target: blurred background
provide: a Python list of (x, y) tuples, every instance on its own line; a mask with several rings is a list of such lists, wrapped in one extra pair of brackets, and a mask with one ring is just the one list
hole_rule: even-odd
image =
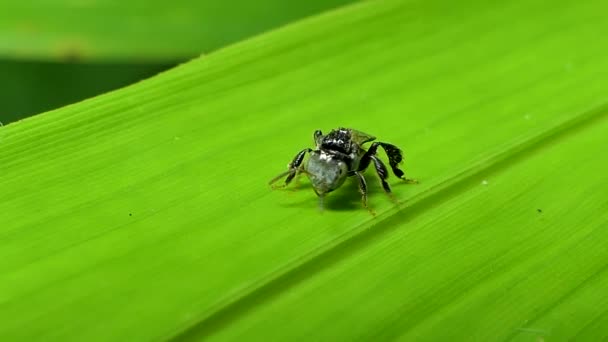
[(23, 118), (74, 103), (142, 80), (178, 64), (263, 32), (277, 28), (288, 23), (354, 2), (353, 0), (314, 0), (295, 2), (276, 0), (247, 1), (177, 0), (172, 1), (114, 0), (1, 0), (0, 5), (0, 122), (5, 125)]

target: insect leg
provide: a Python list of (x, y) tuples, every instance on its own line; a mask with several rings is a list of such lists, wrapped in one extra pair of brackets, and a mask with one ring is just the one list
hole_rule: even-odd
[(372, 146), (376, 144), (380, 145), (385, 151), (389, 159), (389, 164), (394, 174), (399, 178), (409, 183), (419, 183), (415, 180), (406, 178), (403, 171), (398, 168), (398, 164), (402, 162), (403, 158), (402, 151), (397, 147), (391, 144), (386, 143), (382, 142), (376, 142)]
[(375, 215), (375, 213), (368, 207), (367, 202), (367, 185), (364, 177), (362, 174), (358, 172), (354, 172), (354, 176), (355, 175), (358, 177), (359, 183), (359, 189), (362, 196), (362, 202), (364, 207), (373, 215)]
[(366, 169), (369, 165), (371, 161), (373, 161), (375, 169), (381, 181), (382, 186), (385, 192), (394, 202), (398, 202), (392, 194), (391, 188), (386, 180), (389, 176), (388, 171), (384, 163), (380, 160), (376, 154), (379, 143), (374, 143), (364, 155), (361, 160), (358, 171), (362, 171)]
[(393, 202), (398, 203), (400, 202), (397, 199), (392, 193), (390, 186), (386, 180), (389, 176), (388, 171), (384, 163), (376, 156), (370, 156), (374, 163), (375, 169), (381, 181), (383, 188), (385, 192)]
[(317, 145), (321, 143), (321, 138), (322, 140), (323, 135), (321, 130), (316, 130), (313, 135), (313, 138), (316, 145), (317, 143)]
[(376, 155), (379, 144), (375, 142), (362, 157), (357, 171), (364, 171), (369, 165), (371, 161), (373, 161), (377, 173), (381, 180), (383, 188), (387, 193), (391, 192), (390, 188), (386, 180), (388, 177), (388, 172), (386, 167), (384, 164)]
[(296, 175), (299, 168), (303, 161), (305, 154), (313, 151), (309, 147), (299, 152), (293, 159), (291, 163), (289, 163), (289, 167), (288, 171), (282, 173), (272, 179), (269, 183), (271, 185), (281, 178), (287, 175), (284, 185), (279, 187), (284, 187), (288, 185)]
[(385, 181), (388, 177), (388, 171), (384, 163), (376, 156), (371, 156), (372, 161), (373, 160), (376, 172), (381, 180), (384, 191), (390, 195), (391, 191), (389, 184)]
[(379, 143), (375, 142), (370, 147), (365, 153), (362, 157), (360, 161), (359, 166), (357, 171), (364, 171), (369, 165), (372, 159), (372, 157), (376, 155), (378, 146), (379, 146)]

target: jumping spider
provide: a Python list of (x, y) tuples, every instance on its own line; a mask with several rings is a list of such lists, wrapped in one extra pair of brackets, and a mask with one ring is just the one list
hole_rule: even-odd
[[(285, 187), (293, 180), (296, 175), (303, 173), (307, 175), (311, 182), (315, 193), (319, 196), (321, 208), (324, 196), (338, 188), (342, 185), (347, 177), (353, 176), (357, 177), (364, 207), (371, 211), (367, 205), (367, 182), (362, 174), (372, 161), (385, 191), (392, 199), (390, 187), (386, 180), (389, 174), (385, 165), (377, 156), (377, 150), (379, 146), (384, 149), (389, 159), (389, 164), (394, 174), (399, 178), (409, 183), (417, 183), (416, 180), (406, 178), (403, 171), (398, 168), (398, 164), (403, 160), (402, 151), (394, 145), (382, 142), (374, 142), (367, 151), (361, 146), (366, 143), (375, 140), (375, 137), (353, 129), (339, 128), (324, 136), (319, 129), (314, 132), (315, 149), (306, 148), (299, 152), (288, 165), (289, 169), (270, 181), (270, 185), (286, 175), (285, 184), (279, 187)], [(306, 153), (310, 153), (310, 157), (304, 165), (303, 161)]]

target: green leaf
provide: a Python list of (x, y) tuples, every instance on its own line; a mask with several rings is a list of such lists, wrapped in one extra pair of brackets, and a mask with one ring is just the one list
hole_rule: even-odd
[[(0, 185), (3, 190), (0, 213), (0, 340), (117, 341), (215, 338), (219, 340), (440, 340), (571, 339), (600, 340), (608, 335), (606, 320), (607, 211), (605, 169), (608, 117), (606, 46), (596, 39), (608, 33), (604, 1), (553, 2), (515, 0), (507, 2), (365, 2), (301, 22), (221, 50), (136, 85), (4, 127), (0, 143)], [(297, 151), (311, 146), (314, 129), (327, 131), (338, 126), (354, 127), (404, 149), (404, 171), (422, 183), (412, 186), (389, 177), (399, 206), (387, 199), (372, 169), (366, 172), (374, 218), (363, 207), (354, 181), (327, 197), (325, 211), (318, 211), (318, 199), (304, 178), (296, 191), (271, 191), (266, 182), (281, 172)]]
[(297, 2), (288, 2), (275, 0), (251, 1), (232, 1), (228, 2), (180, 0), (168, 1), (115, 1), (111, 0), (89, 1), (33, 1), (3, 0), (0, 4), (0, 55), (15, 58), (30, 58), (48, 60), (70, 60), (74, 59), (103, 60), (175, 61), (180, 61), (277, 27), (298, 19), (352, 2), (352, 0), (312, 0)]

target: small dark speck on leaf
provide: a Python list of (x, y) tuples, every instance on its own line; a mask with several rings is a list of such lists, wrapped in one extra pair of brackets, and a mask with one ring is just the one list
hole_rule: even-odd
[(537, 209), (538, 214), (539, 213), (542, 213), (542, 210), (541, 209)]
[(129, 213), (129, 216), (132, 216), (132, 213)]

